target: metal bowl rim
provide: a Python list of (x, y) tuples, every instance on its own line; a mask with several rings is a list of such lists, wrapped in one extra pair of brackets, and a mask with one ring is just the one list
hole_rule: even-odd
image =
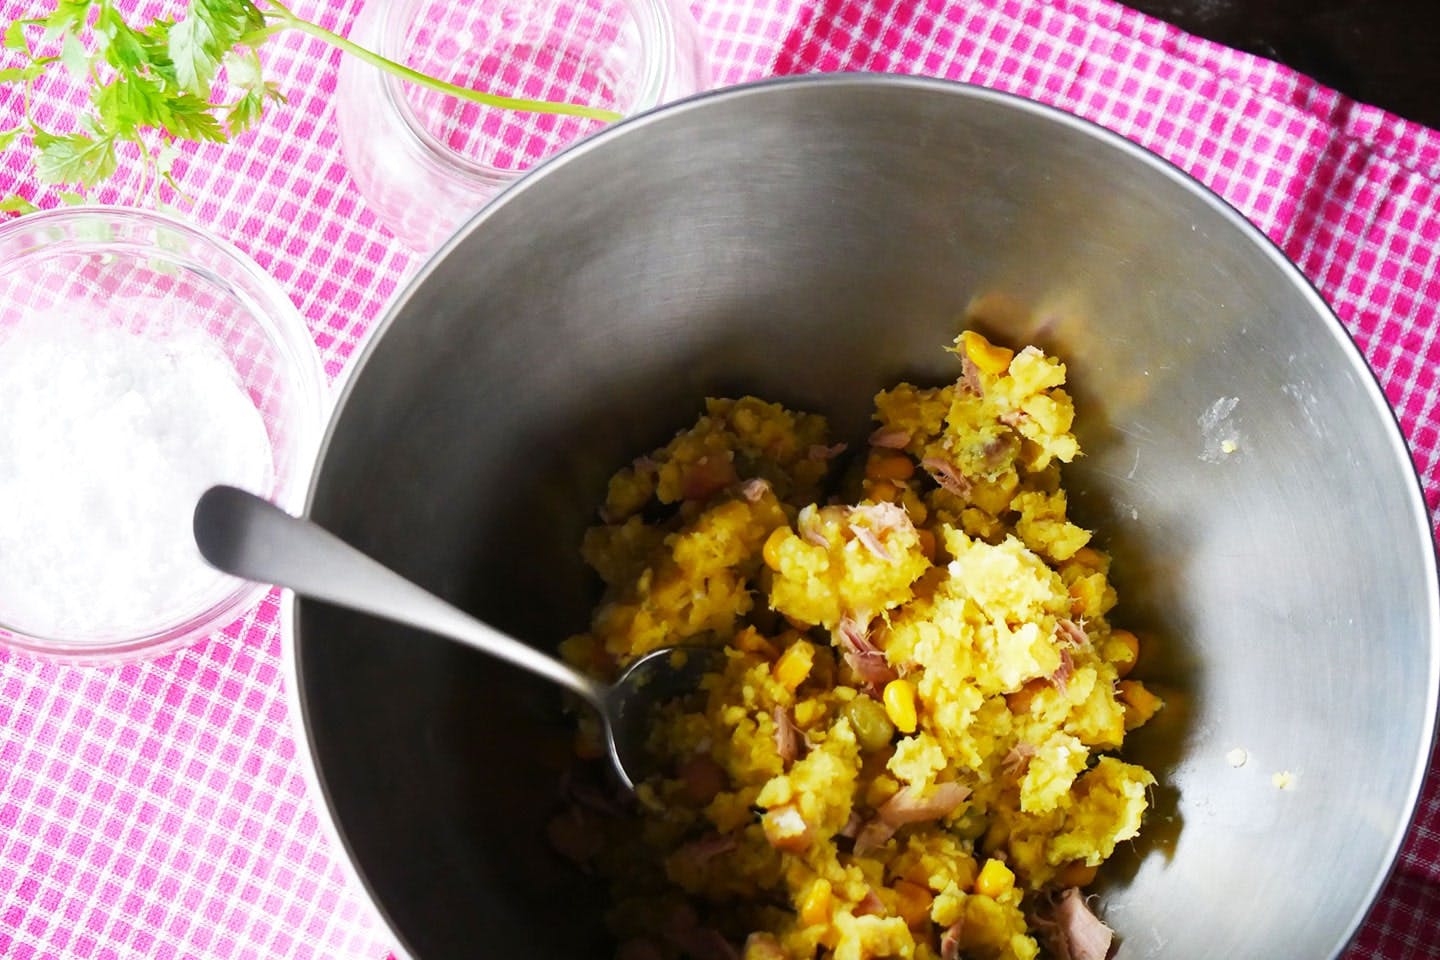
[[(535, 180), (587, 153), (605, 149), (609, 142), (631, 130), (662, 122), (669, 116), (703, 108), (711, 102), (762, 97), (790, 87), (895, 87), (942, 93), (998, 104), (1071, 129), (1166, 176), (1177, 187), (1210, 207), (1269, 258), (1306, 298), (1361, 379), (1394, 453), (1410, 478), (1405, 497), (1408, 513), (1430, 550), (1424, 551), (1429, 645), (1426, 721), (1404, 801), (1404, 824), (1387, 843), (1382, 868), (1370, 879), (1362, 904), (1346, 925), (1329, 958), (1338, 958), (1353, 939), (1394, 869), (1415, 814), (1437, 736), (1437, 704), (1440, 700), (1440, 573), (1437, 569), (1436, 542), (1421, 482), (1396, 412), (1354, 338), (1312, 282), (1273, 241), (1226, 200), (1173, 162), (1090, 120), (1014, 94), (953, 80), (879, 73), (853, 72), (779, 77), (703, 92), (634, 116), (599, 131), (534, 166), (468, 220), (419, 267), (376, 322), (341, 383), (336, 384), (333, 408), (315, 457), (304, 504), (304, 516), (313, 510), (320, 475), (350, 396), (379, 343), (414, 294), (450, 253)], [(312, 747), (296, 651), (299, 643), (296, 597), (286, 589), (281, 600), (282, 663), (289, 719), (306, 785), (331, 848), (343, 852), (341, 867), (353, 889), (361, 890), (390, 935), (399, 960), (415, 960), (352, 856), (353, 850), (340, 831), (328, 790), (322, 783)]]

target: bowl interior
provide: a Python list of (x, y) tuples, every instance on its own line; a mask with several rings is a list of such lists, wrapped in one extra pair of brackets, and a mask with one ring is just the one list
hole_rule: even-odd
[[(1122, 938), (1121, 957), (1338, 954), (1387, 872), (1416, 796), (1433, 728), (1437, 653), (1435, 559), (1413, 469), (1386, 403), (1343, 329), (1293, 268), (1234, 212), (1166, 165), (1092, 126), (998, 94), (931, 81), (842, 77), (786, 81), (714, 94), (623, 125), (563, 156), (486, 210), (419, 275), (371, 346), (334, 420), (311, 495), (313, 518), (444, 596), (545, 648), (583, 627), (596, 591), (577, 553), (610, 471), (692, 421), (704, 396), (744, 391), (829, 415), (839, 439), (863, 439), (873, 392), (902, 378), (941, 384), (956, 374), (945, 346), (967, 323), (1012, 346), (1035, 341), (1067, 360), (1086, 456), (1068, 471), (1074, 513), (1113, 551), (1120, 604), (1111, 619), (1149, 637), (1140, 675), (1164, 691), (1169, 705), (1130, 750), (1161, 776), (1145, 837), (1106, 868), (1104, 911)], [(495, 957), (599, 953), (598, 889), (548, 851), (543, 830), (570, 737), (552, 688), (445, 642), (309, 603), (296, 604), (291, 641), (301, 718), (315, 768), (348, 857), (407, 951), (424, 960), (468, 955), (479, 942)]]

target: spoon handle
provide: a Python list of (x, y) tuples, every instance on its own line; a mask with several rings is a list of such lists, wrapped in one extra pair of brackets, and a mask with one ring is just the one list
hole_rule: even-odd
[(446, 637), (554, 681), (577, 694), (603, 712), (603, 689), (584, 675), (457, 609), (310, 521), (292, 516), (261, 498), (234, 487), (216, 486), (203, 493), (194, 510), (193, 531), (200, 553), (213, 567), (241, 578), (286, 587), (300, 595), (372, 615)]

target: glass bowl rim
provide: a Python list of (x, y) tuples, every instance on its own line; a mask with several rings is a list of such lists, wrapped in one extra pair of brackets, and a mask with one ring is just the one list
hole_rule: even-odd
[[(296, 398), (286, 406), (293, 411), (297, 430), (290, 450), (294, 465), (287, 476), (277, 477), (270, 497), (285, 509), (298, 510), (303, 503), (332, 397), (320, 358), (304, 317), (278, 282), (235, 244), (195, 223), (164, 212), (138, 207), (114, 205), (82, 205), (34, 212), (0, 223), (0, 248), (31, 231), (48, 227), (56, 231), (2, 259), (0, 275), (24, 269), (27, 264), (45, 260), (60, 249), (65, 253), (102, 251), (121, 256), (168, 260), (199, 276), (252, 319), (283, 358)], [(256, 605), (273, 589), (270, 585), (242, 582), (204, 608), (145, 633), (97, 640), (76, 640), (17, 629), (0, 621), (0, 648), (32, 657), (78, 665), (114, 664), (167, 653), (219, 630)], [(117, 229), (118, 236), (87, 238), (76, 233), (78, 225), (98, 223)], [(233, 274), (222, 276), (187, 250), (201, 248)], [(155, 242), (161, 230), (186, 238), (187, 249), (177, 249)], [(248, 297), (235, 296), (235, 280), (247, 286)]]
[[(608, 0), (625, 8), (638, 27), (642, 69), (638, 91), (633, 99), (621, 112), (628, 117), (660, 105), (676, 53), (676, 26), (666, 0)], [(399, 119), (406, 132), (431, 160), (440, 164), (454, 177), (484, 186), (503, 186), (526, 172), (476, 161), (445, 145), (420, 122), (409, 99), (405, 96), (404, 80), (388, 71), (381, 78), (385, 104)], [(398, 33), (421, 0), (402, 0), (385, 4), (376, 27), (378, 51), (384, 57), (403, 62), (404, 51), (398, 48), (404, 36)]]

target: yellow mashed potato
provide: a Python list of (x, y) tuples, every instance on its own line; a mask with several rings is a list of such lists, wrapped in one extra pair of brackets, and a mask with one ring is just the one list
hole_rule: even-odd
[[(582, 553), (607, 586), (588, 633), (570, 638), (562, 649), (569, 662), (606, 679), (640, 655), (669, 644), (723, 646), (727, 666), (705, 680), (700, 698), (661, 710), (650, 741), (662, 773), (641, 786), (636, 810), (585, 825), (579, 859), (609, 880), (615, 897), (610, 922), (626, 960), (649, 958), (1030, 958), (1039, 956), (1083, 888), (1116, 846), (1139, 831), (1153, 775), (1116, 757), (1127, 732), (1149, 720), (1161, 701), (1128, 675), (1139, 651), (1135, 635), (1110, 627), (1109, 560), (1068, 517), (1059, 467), (1079, 455), (1064, 365), (1033, 347), (1014, 353), (968, 331), (956, 340), (958, 380), (938, 389), (901, 384), (875, 397), (876, 428), (863, 451), (832, 447), (825, 419), (752, 398), (710, 400), (696, 425), (616, 474)], [(583, 720), (581, 752), (598, 754), (598, 730)], [(1056, 952), (1086, 954), (1074, 940)]]

